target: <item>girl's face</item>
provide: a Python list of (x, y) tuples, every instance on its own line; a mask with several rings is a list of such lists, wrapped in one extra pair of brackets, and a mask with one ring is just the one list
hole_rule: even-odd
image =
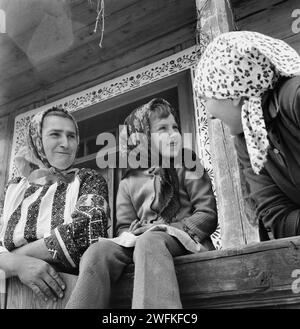
[(178, 126), (173, 115), (171, 114), (166, 118), (158, 118), (152, 115), (150, 119), (151, 125), (151, 147), (153, 147), (155, 152), (159, 152), (162, 156), (168, 158), (172, 158), (176, 157), (179, 153), (182, 147), (182, 140), (181, 135), (179, 131)]
[(49, 115), (44, 118), (42, 130), (42, 140), (45, 154), (50, 165), (58, 169), (62, 170), (66, 169), (72, 165), (75, 159), (77, 148), (77, 142), (76, 129), (72, 120), (71, 119), (53, 115)]
[(205, 104), (206, 110), (211, 116), (221, 120), (223, 122), (229, 127), (231, 135), (235, 135), (239, 134), (243, 132), (241, 117), (241, 99), (240, 98), (232, 100), (225, 99), (221, 100), (213, 99), (209, 99), (205, 100)]

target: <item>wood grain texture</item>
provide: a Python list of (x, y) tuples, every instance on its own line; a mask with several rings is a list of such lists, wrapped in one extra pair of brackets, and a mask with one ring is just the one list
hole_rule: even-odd
[[(182, 301), (185, 308), (275, 308), (300, 308), (300, 295), (292, 291), (293, 278), (292, 273), (295, 269), (300, 268), (300, 238), (296, 237), (253, 244), (248, 246), (220, 251), (213, 251), (187, 256), (180, 256), (175, 259), (176, 271), (180, 288)], [(130, 307), (130, 299), (132, 287), (132, 268), (129, 267), (115, 288), (115, 292), (123, 292), (115, 295), (113, 302), (115, 307)]]
[(232, 1), (233, 5), (233, 9), (235, 16), (239, 16), (242, 11), (244, 16), (237, 20), (236, 23), (239, 30), (255, 31), (277, 38), (282, 39), (287, 42), (299, 52), (300, 52), (299, 42), (300, 38), (300, 34), (293, 33), (292, 28), (292, 23), (296, 18), (291, 16), (294, 9), (300, 8), (299, 1), (295, 0), (281, 1), (251, 1)]
[[(291, 273), (296, 270), (300, 270), (300, 237), (294, 237), (252, 244), (242, 247), (231, 248), (219, 251), (212, 251), (178, 257), (174, 259), (182, 300), (184, 308), (300, 308), (300, 293), (294, 290), (299, 287), (299, 283), (294, 281), (298, 278)], [(77, 277), (69, 274), (62, 274), (68, 288), (64, 299), (57, 303), (51, 302), (47, 303), (35, 297), (29, 288), (21, 284), (19, 280), (15, 278), (9, 279), (7, 290), (7, 308), (49, 308), (64, 308), (72, 290), (76, 283)], [(127, 267), (122, 276), (113, 288), (111, 308), (131, 308), (134, 264)]]
[[(238, 21), (242, 19), (251, 15), (255, 15), (258, 13), (268, 9), (279, 4), (283, 2), (282, 0), (266, 0), (262, 1), (256, 0), (230, 0), (234, 13), (235, 20)], [(286, 0), (285, 2), (290, 2)]]
[[(0, 77), (0, 105), (9, 103), (19, 99), (24, 99), (27, 95), (31, 95), (31, 103), (35, 101), (35, 93), (42, 93), (42, 99), (50, 99), (53, 95), (53, 88), (57, 89), (54, 94), (60, 94), (75, 88), (84, 89), (86, 84), (98, 79), (105, 79), (107, 75), (149, 58), (167, 51), (194, 38), (194, 32), (196, 24), (196, 13), (194, 0), (183, 1), (175, 0), (154, 1), (148, 0), (139, 1), (127, 0), (123, 2), (110, 1), (106, 3), (105, 20), (105, 31), (103, 43), (103, 47), (99, 49), (100, 31), (93, 33), (95, 18), (95, 8), (91, 9), (86, 1), (80, 1), (73, 3), (67, 18), (58, 20), (56, 30), (50, 26), (57, 24), (42, 20), (41, 26), (37, 26), (38, 18), (34, 24), (25, 23), (26, 29), (15, 33), (12, 38), (10, 33), (0, 35), (0, 44), (3, 51), (0, 61), (0, 68), (2, 73)], [(89, 79), (82, 80), (81, 75), (85, 72), (84, 77), (90, 75)], [(69, 37), (62, 33), (68, 31)], [(57, 32), (57, 39), (52, 37)], [(150, 49), (151, 53), (147, 53), (146, 49)], [(97, 69), (97, 75), (92, 73)], [(123, 60), (126, 56), (128, 62)], [(46, 15), (43, 11), (40, 15)], [(175, 36), (177, 40), (174, 45)], [(66, 20), (70, 20), (67, 25)]]
[(62, 278), (66, 285), (65, 295), (63, 299), (59, 299), (57, 302), (51, 301), (46, 302), (42, 299), (36, 296), (30, 288), (21, 283), (19, 279), (15, 277), (11, 278), (7, 280), (7, 301), (6, 308), (9, 309), (60, 309), (64, 308), (68, 300), (75, 285), (77, 280), (77, 276), (65, 273), (61, 273)]

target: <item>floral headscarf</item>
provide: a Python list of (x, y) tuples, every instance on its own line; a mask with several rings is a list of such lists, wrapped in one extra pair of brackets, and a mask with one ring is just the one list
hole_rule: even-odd
[(294, 49), (284, 42), (256, 32), (240, 31), (235, 31), (222, 34), (215, 38), (208, 46), (201, 57), (197, 66), (194, 87), (200, 97), (219, 99), (231, 99), (243, 97), (245, 98), (242, 108), (241, 118), (248, 151), (252, 167), (255, 173), (259, 174), (267, 158), (267, 154), (269, 146), (261, 102), (262, 95), (269, 89), (273, 89), (280, 76), (290, 77), (300, 75), (300, 57)]
[(42, 141), (42, 127), (45, 116), (52, 112), (61, 112), (66, 114), (69, 119), (73, 121), (76, 130), (77, 144), (79, 146), (79, 132), (77, 123), (71, 114), (67, 110), (54, 107), (38, 113), (31, 119), (27, 130), (26, 141), (26, 145), (19, 150), (15, 158), (16, 167), (21, 175), (27, 178), (31, 181), (34, 181), (39, 178), (44, 177), (55, 178), (59, 177), (64, 180), (69, 181), (70, 179), (68, 174), (73, 173), (75, 169), (67, 170), (60, 170), (51, 166), (45, 154)]
[[(153, 162), (159, 164), (152, 158), (156, 155), (151, 153), (151, 128), (150, 115), (155, 107), (161, 105), (167, 105), (171, 113), (179, 125), (176, 113), (170, 104), (165, 100), (160, 98), (156, 98), (133, 111), (125, 120), (123, 129), (120, 134), (120, 154), (127, 157), (132, 152), (138, 151), (141, 157), (145, 157), (148, 162), (144, 162), (146, 168), (150, 168)], [(160, 194), (158, 198), (159, 202), (160, 216), (168, 223), (171, 221), (180, 208), (179, 193), (179, 184), (176, 170), (172, 164), (170, 168), (166, 168), (160, 167), (155, 169), (161, 180), (161, 185)], [(125, 176), (129, 175), (133, 170), (129, 167), (126, 172)]]

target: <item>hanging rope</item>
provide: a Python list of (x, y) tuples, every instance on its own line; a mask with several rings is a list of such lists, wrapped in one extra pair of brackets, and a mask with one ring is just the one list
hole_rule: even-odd
[(100, 48), (102, 48), (102, 44), (104, 33), (104, 0), (98, 0), (97, 7), (97, 16), (94, 31), (94, 33), (96, 33), (98, 28), (99, 23), (101, 20), (101, 35), (99, 45)]

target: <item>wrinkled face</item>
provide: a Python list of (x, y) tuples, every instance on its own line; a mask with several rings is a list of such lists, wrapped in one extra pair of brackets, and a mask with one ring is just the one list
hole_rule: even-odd
[(204, 100), (207, 113), (212, 117), (219, 119), (225, 124), (229, 127), (231, 135), (235, 135), (239, 134), (243, 132), (241, 117), (241, 108), (240, 99), (233, 100), (225, 99), (221, 100), (213, 99)]
[(49, 115), (44, 118), (42, 130), (42, 139), (44, 151), (48, 161), (50, 165), (58, 169), (62, 170), (66, 169), (72, 165), (75, 159), (77, 148), (77, 142), (76, 129), (72, 120), (68, 118), (61, 117), (53, 115)]
[(154, 116), (150, 118), (151, 124), (151, 132), (152, 144), (151, 144), (155, 151), (161, 153), (162, 157), (171, 158), (176, 157), (179, 153), (182, 147), (182, 140), (181, 135), (179, 131), (178, 126), (173, 115), (171, 114), (166, 118), (157, 118)]

